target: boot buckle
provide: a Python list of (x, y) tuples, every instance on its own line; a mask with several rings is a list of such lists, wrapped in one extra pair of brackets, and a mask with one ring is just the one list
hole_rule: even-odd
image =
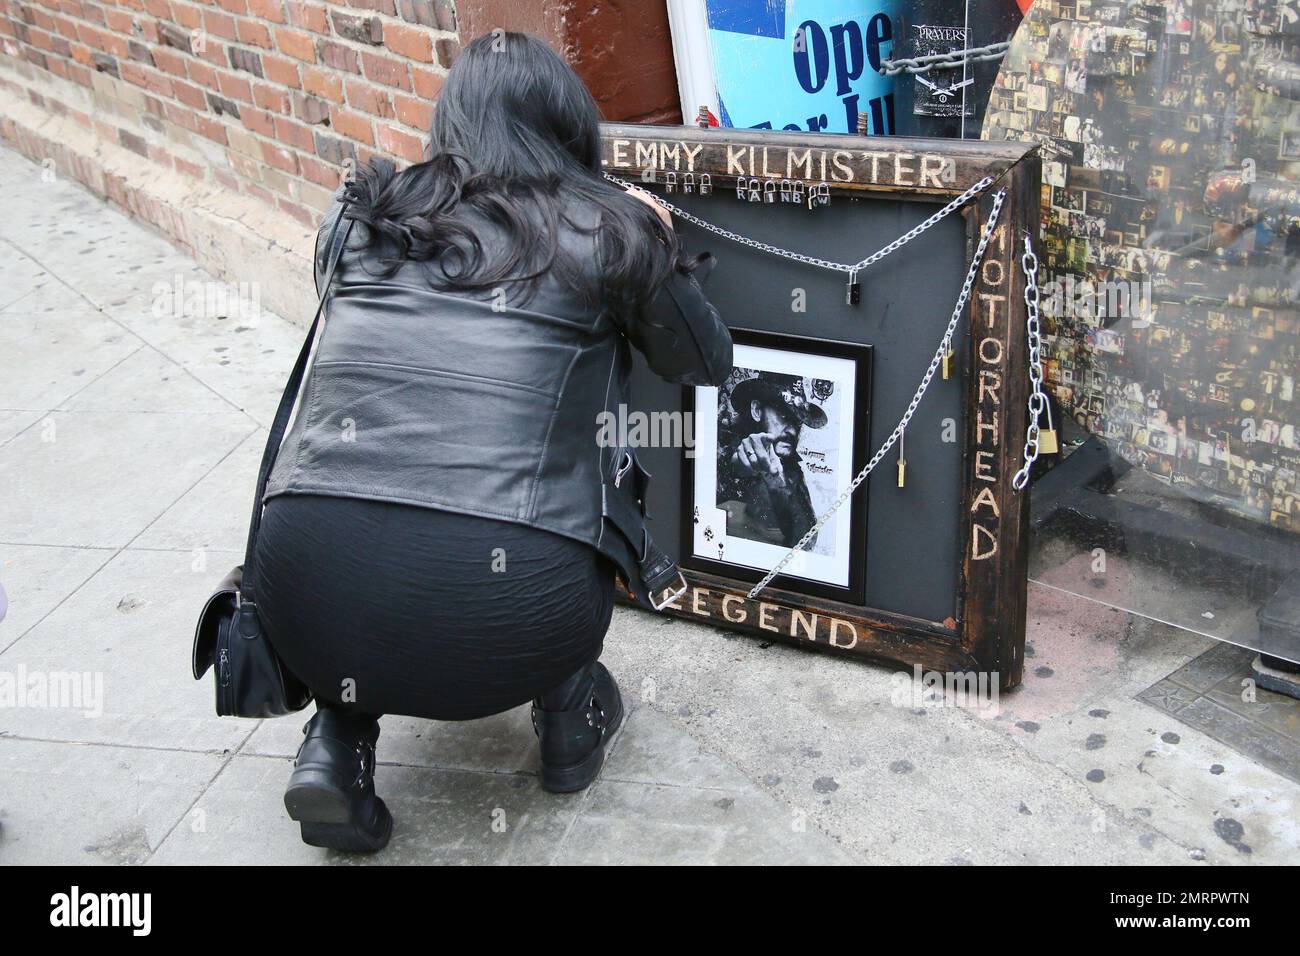
[(357, 778), (353, 781), (353, 786), (363, 788), (367, 772), (373, 772), (374, 764), (373, 748), (367, 742), (356, 745), (355, 751), (359, 760), (359, 770)]

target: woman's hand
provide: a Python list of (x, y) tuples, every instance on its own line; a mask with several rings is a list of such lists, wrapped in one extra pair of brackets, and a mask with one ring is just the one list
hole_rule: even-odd
[(664, 207), (658, 204), (649, 192), (634, 185), (629, 185), (626, 191), (630, 195), (648, 205), (660, 218), (671, 233), (673, 226), (671, 215)]

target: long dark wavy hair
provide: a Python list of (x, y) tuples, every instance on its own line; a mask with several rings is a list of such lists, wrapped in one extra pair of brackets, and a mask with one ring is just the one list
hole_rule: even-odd
[[(597, 105), (575, 72), (544, 41), (525, 33), (494, 31), (470, 42), (453, 65), (436, 105), (427, 160), (398, 172), (389, 160), (373, 160), (347, 186), (348, 216), (368, 227), (372, 246), (380, 250), (389, 275), (408, 259), (438, 264), (428, 272), (433, 286), (462, 290), (521, 288), (525, 297), (535, 283), (516, 283), (552, 271), (578, 290), (628, 311), (638, 309), (678, 263), (679, 252), (675, 235), (648, 206), (602, 178)], [(575, 206), (598, 211), (602, 275), (600, 288), (590, 288), (590, 262), (572, 261), (557, 239), (565, 227), (592, 232), (574, 219)], [(486, 250), (478, 235), (482, 217), (504, 228), (505, 248)]]

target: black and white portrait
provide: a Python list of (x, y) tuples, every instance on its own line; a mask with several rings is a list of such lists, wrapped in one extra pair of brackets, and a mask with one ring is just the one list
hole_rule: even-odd
[(735, 370), (720, 388), (695, 388), (696, 441), (691, 532), (693, 557), (759, 571), (769, 571), (792, 547), (800, 550), (782, 573), (835, 587), (849, 588), (854, 560), (852, 531), (857, 503), (848, 501), (814, 533), (809, 533), (854, 479), (865, 433), (868, 379), (866, 347), (810, 342), (805, 352), (786, 347), (792, 340), (783, 337), (782, 347), (748, 344), (741, 335), (735, 347)]
[[(744, 368), (733, 374), (733, 384), (718, 407), (716, 500), (728, 515), (728, 532), (732, 536), (793, 547), (811, 530), (817, 517), (809, 482), (819, 485), (818, 503), (824, 508), (828, 503), (826, 492), (836, 469), (822, 440), (805, 432), (825, 430), (838, 402), (834, 381)], [(832, 551), (833, 529), (826, 528), (826, 541), (819, 541), (820, 532), (802, 545), (803, 550), (825, 553)]]

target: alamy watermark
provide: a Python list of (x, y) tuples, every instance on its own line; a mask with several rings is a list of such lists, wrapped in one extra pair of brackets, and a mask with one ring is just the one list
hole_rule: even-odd
[(615, 411), (604, 410), (597, 415), (597, 443), (600, 448), (641, 447), (672, 448), (684, 449), (686, 457), (693, 458), (695, 443), (694, 418), (691, 412), (677, 410), (647, 412), (629, 409), (621, 403)]
[(57, 709), (80, 710), (85, 717), (96, 718), (102, 716), (104, 701), (104, 674), (100, 672), (47, 671), (29, 670), (21, 663), (12, 671), (0, 671), (0, 710), (21, 708), (36, 709)]
[(1055, 318), (1085, 319), (1099, 324), (1105, 320), (1131, 319), (1140, 322), (1149, 322), (1154, 312), (1152, 283), (1148, 280), (1133, 281), (1105, 280), (1095, 282), (1067, 274), (1040, 286), (1040, 308), (1043, 314)]
[(236, 285), (220, 281), (191, 279), (177, 273), (170, 281), (155, 282), (151, 290), (153, 297), (151, 312), (156, 317), (180, 318), (186, 315), (203, 318), (235, 318), (248, 327), (254, 326), (260, 321), (262, 314), (259, 282), (240, 282)]
[(915, 664), (912, 672), (897, 672), (891, 676), (890, 703), (896, 707), (917, 709), (935, 707), (952, 707), (972, 711), (982, 716), (997, 716), (999, 703), (998, 673), (985, 671), (969, 671), (949, 672), (927, 671)]
[(74, 884), (67, 893), (55, 893), (50, 899), (51, 910), (49, 919), (51, 927), (62, 928), (90, 927), (95, 928), (112, 927), (127, 928), (137, 937), (151, 935), (152, 894), (148, 892), (84, 892)]

